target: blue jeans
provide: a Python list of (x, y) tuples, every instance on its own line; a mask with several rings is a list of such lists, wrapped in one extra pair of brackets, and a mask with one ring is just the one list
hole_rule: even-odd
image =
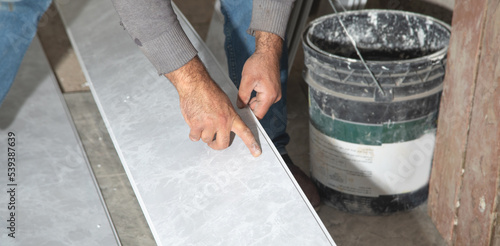
[[(255, 38), (246, 32), (250, 24), (252, 12), (252, 1), (248, 0), (221, 0), (221, 11), (224, 16), (225, 49), (228, 62), (229, 75), (234, 84), (239, 88), (242, 70), (246, 60), (255, 52)], [(288, 75), (288, 53), (286, 49), (286, 45), (282, 45), (284, 47), (280, 62), (281, 74), (282, 99), (271, 106), (268, 112), (260, 122), (278, 150), (282, 154), (287, 153), (285, 147), (288, 143), (290, 138), (286, 131), (287, 120), (286, 99), (286, 83)]]
[(50, 4), (52, 0), (0, 0), (0, 105), (1, 105), (13, 82), (24, 55), (32, 40), (36, 32), (39, 20)]

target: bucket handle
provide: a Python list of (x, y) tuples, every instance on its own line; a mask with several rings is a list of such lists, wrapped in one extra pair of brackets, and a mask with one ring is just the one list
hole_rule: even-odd
[[(339, 13), (333, 3), (332, 0), (329, 0), (329, 2), (334, 11), (337, 16), (338, 20), (347, 36), (350, 40), (356, 52), (362, 63), (377, 86), (380, 92), (385, 97), (385, 93), (380, 83), (375, 77), (373, 73), (369, 68), (367, 64), (361, 54), (357, 46), (355, 41), (349, 33), (342, 20), (338, 14)], [(346, 10), (343, 6), (341, 2), (337, 0), (343, 11), (346, 12)]]

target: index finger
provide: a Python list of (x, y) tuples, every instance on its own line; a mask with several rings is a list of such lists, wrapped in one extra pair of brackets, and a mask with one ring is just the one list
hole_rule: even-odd
[(247, 126), (241, 119), (238, 115), (232, 124), (232, 128), (231, 131), (232, 131), (241, 138), (254, 157), (257, 157), (261, 155), (262, 151), (254, 136), (251, 131)]

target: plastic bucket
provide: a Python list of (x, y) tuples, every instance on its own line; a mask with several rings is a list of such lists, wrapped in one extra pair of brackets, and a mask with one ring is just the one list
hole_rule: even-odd
[[(309, 84), (310, 148), (311, 174), (319, 188), (323, 201), (327, 204), (344, 211), (365, 214), (382, 214), (411, 209), (426, 201), (434, 146), (436, 123), (444, 75), (450, 28), (447, 24), (430, 17), (408, 12), (388, 10), (366, 10), (347, 12), (325, 16), (311, 22), (303, 34), (303, 45), (305, 56), (304, 80)], [(340, 18), (355, 41), (368, 66), (382, 86), (384, 93), (380, 91), (360, 60), (339, 22)]]

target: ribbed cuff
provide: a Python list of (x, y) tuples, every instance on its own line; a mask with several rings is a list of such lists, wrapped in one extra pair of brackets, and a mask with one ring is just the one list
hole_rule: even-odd
[(157, 38), (144, 43), (140, 46), (139, 46), (142, 51), (154, 66), (160, 75), (169, 73), (183, 66), (197, 55), (197, 51), (190, 41), (185, 33), (178, 24), (178, 27), (170, 29)]
[(251, 21), (250, 26), (247, 32), (251, 35), (255, 36), (255, 31), (264, 31), (268, 32), (273, 33), (279, 36), (283, 39), (285, 38), (286, 29), (289, 17), (293, 6), (292, 2), (288, 1), (281, 1), (259, 0), (254, 0), (253, 3), (252, 17)]

